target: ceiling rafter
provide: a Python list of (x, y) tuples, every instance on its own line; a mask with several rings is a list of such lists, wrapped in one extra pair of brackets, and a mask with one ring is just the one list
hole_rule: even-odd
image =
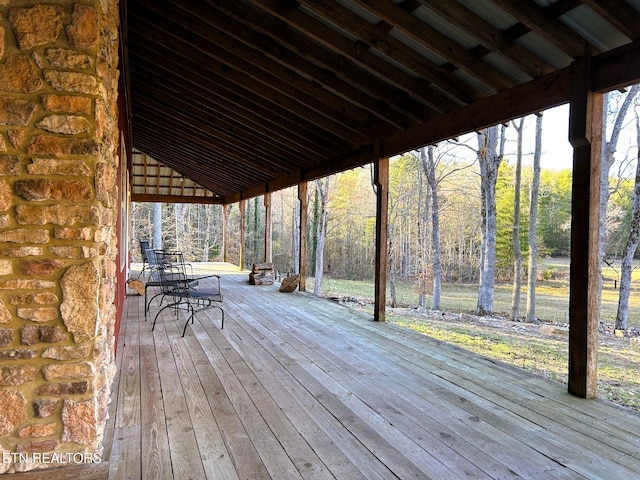
[[(319, 67), (307, 59), (292, 52), (278, 44), (272, 39), (260, 33), (245, 28), (243, 24), (228, 16), (219, 12), (209, 11), (203, 12), (200, 3), (195, 4), (189, 0), (180, 2), (181, 8), (192, 14), (199, 12), (203, 21), (237, 41), (242, 43), (254, 50), (261, 50), (261, 53), (274, 62), (320, 85), (329, 92), (339, 97), (338, 101), (350, 103), (398, 129), (403, 129), (411, 124), (411, 119), (404, 114), (393, 109), (386, 103), (369, 95), (369, 93), (355, 87), (326, 69)], [(271, 66), (267, 65), (267, 68), (272, 70)]]
[[(133, 146), (173, 171), (161, 172), (136, 164), (135, 181), (145, 172), (151, 185), (136, 187), (136, 199), (168, 199), (167, 191), (177, 197), (202, 196), (205, 188), (211, 201), (232, 202), (372, 162), (376, 154), (391, 155), (566, 102), (572, 87), (569, 63), (590, 55), (592, 89), (603, 92), (640, 81), (640, 45), (637, 41), (640, 22), (640, 5), (625, 0), (558, 0), (551, 3), (538, 0), (391, 0), (210, 0), (201, 3), (196, 0), (125, 0), (128, 30), (123, 34), (130, 69), (122, 74), (127, 79)], [(598, 55), (593, 44), (606, 51)]]
[[(231, 195), (235, 192), (248, 189), (256, 184), (260, 184), (263, 177), (254, 174), (245, 176), (234, 175), (232, 171), (225, 171), (223, 165), (230, 163), (225, 159), (221, 159), (213, 152), (208, 151), (192, 144), (169, 144), (158, 147), (156, 133), (166, 134), (170, 133), (160, 126), (152, 132), (146, 131), (139, 132), (137, 141), (139, 148), (153, 158), (172, 168), (209, 189), (216, 194), (225, 197)], [(220, 165), (222, 172), (214, 176), (206, 168), (206, 162), (213, 161)]]
[(573, 58), (580, 58), (588, 53), (595, 54), (599, 53), (599, 49), (592, 45), (585, 39), (581, 37), (554, 16), (549, 14), (552, 10), (547, 11), (532, 0), (491, 0), (507, 13), (515, 18), (529, 29), (552, 44), (557, 48)]
[[(262, 157), (266, 165), (271, 164), (277, 169), (283, 169), (292, 161), (298, 162), (302, 166), (307, 166), (317, 162), (320, 158), (307, 157), (300, 153), (292, 155), (292, 150), (287, 148), (279, 142), (274, 142), (268, 137), (255, 134), (245, 129), (241, 129), (226, 121), (216, 112), (210, 112), (197, 103), (175, 98), (173, 105), (179, 109), (173, 120), (183, 121), (186, 125), (193, 126), (193, 131), (202, 131), (205, 135), (218, 136), (222, 140), (239, 145), (246, 143), (252, 146), (253, 153)], [(167, 98), (165, 93), (157, 91), (154, 84), (149, 82), (140, 85), (140, 91), (134, 89), (133, 93), (149, 100), (149, 104), (165, 111), (167, 106), (160, 107), (163, 98)]]
[[(357, 128), (352, 120), (340, 115), (334, 111), (332, 118), (329, 110), (309, 94), (293, 99), (291, 89), (287, 91), (285, 83), (277, 78), (270, 78), (272, 83), (265, 82), (263, 77), (258, 81), (254, 78), (248, 77), (245, 72), (231, 68), (227, 65), (220, 63), (208, 53), (201, 50), (196, 39), (191, 39), (188, 43), (175, 36), (175, 30), (164, 36), (160, 48), (194, 62), (212, 73), (221, 77), (235, 86), (241, 87), (261, 97), (268, 102), (279, 106), (289, 112), (308, 119), (318, 127), (326, 130), (355, 146), (354, 141), (364, 141), (366, 137), (351, 130), (351, 128)], [(142, 35), (146, 42), (158, 43), (157, 38), (157, 30), (148, 18), (140, 18), (136, 31)], [(319, 109), (325, 111), (321, 113), (309, 107), (307, 103), (312, 103)], [(346, 132), (345, 123), (349, 126)]]
[(623, 0), (583, 0), (583, 3), (594, 11), (622, 33), (632, 40), (637, 40), (640, 36), (640, 23), (636, 19), (637, 11), (631, 5)]
[(413, 99), (405, 92), (376, 77), (369, 75), (365, 71), (342, 55), (321, 47), (317, 43), (289, 28), (281, 20), (273, 18), (255, 9), (248, 9), (236, 2), (225, 2), (215, 5), (217, 15), (226, 15), (245, 27), (241, 30), (251, 29), (271, 39), (276, 43), (268, 47), (268, 52), (274, 52), (280, 49), (288, 49), (291, 55), (295, 54), (313, 63), (320, 69), (327, 70), (351, 85), (378, 99), (398, 111), (416, 120), (421, 120), (436, 113), (424, 104)]
[(212, 197), (196, 195), (190, 196), (163, 195), (155, 194), (137, 194), (133, 193), (131, 198), (133, 202), (148, 203), (178, 203), (201, 204), (209, 204), (218, 205), (223, 204), (223, 200), (218, 197)]
[(300, 4), (329, 20), (355, 36), (369, 48), (379, 51), (432, 83), (453, 98), (464, 103), (470, 103), (485, 96), (481, 91), (474, 86), (466, 84), (440, 65), (434, 63), (414, 50), (345, 7), (336, 2), (323, 2), (319, 0), (299, 0)]
[[(388, 124), (384, 125), (362, 109), (354, 107), (341, 101), (318, 83), (308, 79), (268, 59), (262, 52), (247, 47), (219, 31), (210, 28), (202, 21), (189, 32), (198, 36), (187, 44), (188, 47), (195, 48), (243, 76), (249, 81), (259, 82), (300, 104), (300, 108), (314, 111), (332, 121), (336, 121), (355, 138), (366, 139), (366, 132), (362, 130), (364, 124), (378, 133), (389, 132)], [(155, 23), (171, 29), (173, 34), (184, 36), (188, 30), (187, 17), (178, 10), (166, 13), (167, 4), (148, 0), (141, 0), (141, 3), (150, 9), (147, 13), (147, 18)], [(164, 13), (171, 16), (170, 20), (160, 16)]]
[(327, 133), (314, 128), (313, 124), (305, 119), (296, 117), (276, 104), (269, 104), (253, 93), (233, 86), (220, 77), (203, 75), (202, 68), (186, 62), (180, 63), (158, 53), (147, 43), (139, 48), (143, 56), (135, 59), (136, 66), (144, 69), (141, 73), (141, 82), (145, 82), (149, 75), (157, 85), (166, 84), (171, 78), (171, 89), (183, 92), (184, 97), (191, 98), (200, 103), (209, 101), (215, 107), (228, 109), (238, 122), (248, 121), (259, 124), (275, 137), (283, 136), (324, 158), (333, 152), (348, 148), (348, 144)]
[[(201, 160), (205, 160), (208, 155), (218, 158), (221, 163), (215, 167), (216, 177), (226, 175), (230, 167), (241, 169), (253, 165), (255, 158), (243, 150), (230, 151), (222, 140), (212, 140), (206, 135), (192, 129), (186, 130), (179, 130), (185, 123), (167, 117), (167, 112), (152, 105), (145, 105), (134, 115), (133, 122), (144, 122), (148, 127), (140, 132), (158, 132), (173, 140), (169, 142), (164, 142), (155, 147), (159, 150), (163, 148), (173, 151), (180, 157), (180, 153), (197, 152)], [(256, 179), (262, 176), (273, 177), (277, 170), (272, 167), (265, 167), (262, 160), (258, 166), (245, 174)], [(179, 167), (175, 169), (184, 173)], [(182, 132), (176, 136), (175, 132)], [(227, 174), (233, 176), (233, 172)]]
[(416, 0), (430, 9), (450, 24), (460, 29), (466, 34), (473, 37), (488, 49), (515, 66), (522, 69), (529, 76), (536, 77), (551, 73), (553, 67), (500, 30), (461, 4), (447, 0)]
[(258, 158), (262, 160), (256, 170), (266, 175), (275, 175), (284, 168), (289, 168), (285, 160), (277, 157), (270, 153), (266, 153), (250, 142), (242, 142), (221, 130), (213, 128), (208, 125), (181, 112), (173, 111), (170, 117), (163, 118), (168, 112), (165, 105), (161, 104), (158, 100), (150, 98), (147, 93), (141, 94), (134, 90), (132, 95), (141, 96), (147, 110), (152, 115), (160, 116), (162, 122), (173, 127), (178, 131), (183, 127), (190, 127), (190, 138), (202, 146), (205, 146), (221, 153), (226, 152), (225, 154), (236, 161), (248, 165), (253, 164), (245, 158)]
[(391, 84), (403, 90), (416, 99), (435, 109), (440, 113), (454, 109), (462, 105), (443, 94), (432, 88), (431, 82), (409, 74), (405, 71), (384, 58), (369, 51), (369, 49), (360, 42), (353, 41), (310, 15), (296, 8), (283, 8), (278, 0), (250, 0), (251, 4), (278, 18), (286, 23), (291, 28), (304, 34), (321, 45), (353, 62), (371, 74), (379, 76)]
[(583, 4), (583, 0), (557, 0), (556, 2), (551, 4), (545, 8), (546, 13), (553, 18), (557, 18), (577, 8)]
[(422, 46), (433, 51), (441, 57), (452, 63), (455, 69), (459, 69), (474, 77), (480, 82), (489, 86), (495, 91), (510, 87), (515, 84), (514, 80), (497, 70), (470, 51), (468, 51), (434, 28), (425, 23), (408, 11), (392, 2), (381, 0), (354, 0), (357, 4), (389, 23), (392, 27), (403, 33)]
[[(237, 175), (230, 169), (226, 170), (223, 166), (232, 164), (228, 157), (222, 158), (214, 151), (206, 149), (190, 141), (170, 144), (159, 147), (153, 144), (155, 132), (170, 134), (169, 130), (160, 125), (152, 132), (143, 131), (139, 134), (140, 146), (152, 157), (208, 188), (213, 192), (220, 195), (227, 195), (236, 188), (249, 188), (253, 183), (265, 178), (257, 172), (242, 176)], [(207, 161), (215, 161), (220, 167), (213, 176), (206, 166)]]

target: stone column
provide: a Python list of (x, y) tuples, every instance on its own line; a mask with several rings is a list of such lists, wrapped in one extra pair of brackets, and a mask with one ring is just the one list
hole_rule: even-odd
[(45, 2), (0, 0), (0, 443), (0, 473), (100, 460), (112, 379), (115, 371), (114, 348), (116, 252), (118, 140), (117, 112), (118, 8), (116, 0), (78, 2), (55, 0)]

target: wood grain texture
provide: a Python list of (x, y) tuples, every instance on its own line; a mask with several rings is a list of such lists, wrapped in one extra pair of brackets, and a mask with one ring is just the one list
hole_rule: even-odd
[[(389, 157), (374, 158), (374, 183), (376, 191), (376, 219), (375, 230), (376, 234), (375, 243), (375, 294), (374, 321), (384, 322), (386, 314), (386, 295), (388, 264), (388, 218), (389, 214), (388, 210), (389, 196)], [(376, 145), (373, 152), (379, 155), (379, 150)]]
[(570, 108), (569, 139), (574, 148), (572, 190), (571, 250), (569, 313), (569, 366), (568, 377), (569, 391), (577, 396), (589, 398), (595, 397), (597, 388), (597, 363), (598, 325), (600, 320), (601, 266), (599, 247), (600, 204), (603, 116), (603, 94), (593, 92), (589, 74), (592, 68), (591, 62), (584, 60), (573, 65), (574, 84)]
[[(307, 479), (472, 478), (536, 478), (563, 479), (600, 478), (635, 478), (640, 476), (640, 415), (602, 401), (581, 399), (568, 394), (563, 386), (390, 324), (372, 322), (370, 316), (299, 291), (282, 295), (275, 286), (257, 289), (246, 284), (246, 276), (227, 264), (195, 265), (199, 273), (221, 274), (227, 320), (222, 331), (218, 311), (202, 312), (181, 338), (182, 316), (176, 319), (170, 311), (161, 316), (154, 332), (144, 323), (140, 297), (129, 297), (123, 328), (129, 350), (135, 338), (140, 344), (136, 356), (119, 349), (124, 368), (119, 371), (114, 419), (130, 419), (114, 431), (109, 457), (101, 464), (79, 470), (56, 469), (48, 478), (238, 479), (299, 478)], [(130, 398), (134, 391), (140, 396), (138, 422), (131, 422)], [(139, 371), (140, 389), (130, 387), (134, 365)], [(20, 474), (16, 477), (35, 478), (32, 474)]]

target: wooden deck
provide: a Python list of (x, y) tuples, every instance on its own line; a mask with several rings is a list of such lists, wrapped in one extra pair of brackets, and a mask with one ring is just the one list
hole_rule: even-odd
[(309, 294), (282, 294), (274, 287), (248, 286), (245, 274), (223, 272), (225, 327), (220, 331), (219, 311), (204, 312), (181, 339), (182, 323), (167, 313), (151, 333), (151, 322), (144, 322), (141, 296), (128, 297), (118, 350), (119, 373), (114, 386), (111, 427), (105, 462), (81, 477), (50, 476), (46, 478), (173, 479), (385, 479), (527, 478), (532, 479), (640, 479), (640, 416), (607, 403), (571, 397), (561, 386), (392, 325), (373, 323), (367, 316)]

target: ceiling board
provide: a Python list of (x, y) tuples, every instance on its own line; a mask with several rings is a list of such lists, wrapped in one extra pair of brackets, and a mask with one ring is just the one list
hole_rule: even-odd
[[(640, 26), (640, 7), (638, 1), (568, 0), (549, 1), (519, 0), (348, 0), (332, 1), (310, 0), (167, 0), (129, 0), (124, 2), (128, 92), (133, 147), (203, 189), (170, 187), (171, 193), (185, 201), (192, 196), (231, 202), (373, 161), (373, 152), (395, 154), (568, 101), (571, 89), (571, 62), (585, 55), (594, 55), (594, 87), (602, 92), (640, 80)], [(163, 196), (150, 174), (135, 181), (149, 181), (157, 196)], [(151, 198), (149, 193), (134, 192), (140, 198)], [(158, 177), (174, 182), (175, 174)]]

